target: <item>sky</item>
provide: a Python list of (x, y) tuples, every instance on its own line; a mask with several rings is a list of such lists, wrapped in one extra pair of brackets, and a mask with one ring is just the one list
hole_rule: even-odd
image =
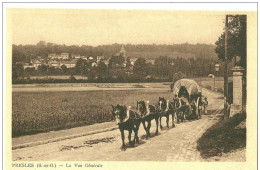
[(12, 44), (17, 44), (15, 45), (35, 44), (41, 41), (49, 42), (58, 44), (75, 45), (91, 45), (93, 46), (111, 44), (115, 43), (122, 44), (174, 44), (189, 43), (194, 44), (199, 43), (214, 44), (223, 31), (225, 14), (219, 12), (179, 11), (160, 10), (156, 11), (148, 10), (112, 10), (62, 9), (9, 9), (10, 15), (12, 35)]

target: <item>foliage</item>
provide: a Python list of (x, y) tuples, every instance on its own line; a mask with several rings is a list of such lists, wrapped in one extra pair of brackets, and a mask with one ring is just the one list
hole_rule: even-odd
[(76, 80), (76, 79), (74, 75), (71, 75), (70, 78), (70, 80), (72, 83), (77, 81)]
[(64, 75), (65, 73), (66, 75), (67, 70), (68, 70), (66, 65), (62, 65), (61, 68), (61, 69)]
[(109, 63), (109, 68), (117, 67), (120, 66), (118, 67), (122, 66), (125, 60), (125, 58), (121, 55), (116, 56), (118, 55), (114, 55), (110, 58)]
[[(45, 55), (45, 59), (49, 53), (69, 52), (71, 54), (75, 54), (86, 55), (86, 53), (93, 55), (97, 54), (102, 55), (100, 52), (102, 47), (104, 48), (104, 52), (113, 47), (116, 49), (110, 51), (114, 54), (119, 51), (116, 48), (119, 44), (115, 44), (108, 46), (100, 46), (96, 47), (86, 46), (74, 46), (58, 45), (41, 41), (35, 45), (18, 45), (20, 46), (13, 45), (13, 82), (19, 83), (41, 82), (41, 80), (23, 80), (17, 80), (24, 77), (41, 75), (39, 76), (52, 75), (79, 75), (88, 77), (90, 82), (97, 81), (102, 82), (106, 81), (113, 82), (138, 82), (136, 81), (145, 82), (160, 81), (164, 80), (171, 81), (175, 73), (181, 72), (188, 77), (197, 77), (206, 76), (209, 74), (214, 74), (214, 64), (216, 63), (216, 59), (214, 59), (214, 55), (209, 52), (211, 47), (207, 45), (203, 44), (192, 45), (188, 44), (176, 45), (129, 45), (129, 44), (124, 47), (130, 52), (134, 50), (137, 52), (142, 52), (150, 50), (149, 52), (156, 52), (158, 47), (164, 55), (164, 50), (173, 53), (195, 53), (196, 55), (188, 55), (195, 57), (182, 58), (183, 55), (176, 56), (173, 58), (170, 53), (169, 56), (158, 55), (156, 58), (153, 54), (151, 57), (142, 57), (137, 60), (132, 67), (131, 62), (132, 57), (128, 57), (125, 63), (125, 58), (121, 55), (115, 54), (110, 59), (107, 67), (103, 61), (97, 63), (97, 67), (93, 67), (92, 64), (95, 60), (89, 60), (79, 59), (74, 68), (68, 68), (64, 65), (59, 68), (50, 67), (46, 65), (39, 66), (38, 70), (29, 69), (23, 70), (21, 65), (16, 66), (17, 61), (29, 60), (37, 55), (41, 56)], [(145, 58), (155, 58), (155, 64), (147, 63)], [(65, 82), (62, 80), (50, 80), (42, 81), (45, 82)], [(220, 62), (220, 77), (223, 73), (222, 64)], [(208, 55), (206, 59), (206, 54), (202, 51), (207, 51)], [(77, 82), (82, 80), (76, 80)], [(194, 51), (198, 50), (199, 49), (196, 53)]]
[(126, 68), (130, 68), (132, 65), (130, 59), (130, 57), (127, 57), (126, 66)]
[(19, 77), (23, 77), (24, 76), (24, 72), (23, 65), (20, 63), (16, 63), (18, 64), (14, 64), (12, 67), (12, 79), (13, 81), (17, 79)]
[(81, 75), (86, 75), (88, 71), (88, 70), (91, 66), (90, 65), (86, 60), (80, 59), (79, 59), (76, 64), (75, 68), (76, 74)]
[(140, 57), (139, 57), (134, 64), (133, 69), (134, 74), (138, 75), (142, 77), (146, 76), (147, 72), (146, 61), (144, 58)]
[(43, 65), (38, 66), (38, 72), (41, 76), (42, 75), (46, 74), (49, 69), (49, 66), (43, 64)]
[[(122, 45), (123, 44), (101, 45), (93, 47), (88, 45), (81, 45), (83, 46), (73, 45), (70, 46), (66, 45), (59, 45), (52, 43), (48, 43), (41, 41), (35, 45), (17, 45), (13, 44), (12, 47), (13, 62), (29, 62), (31, 58), (32, 60), (38, 56), (45, 58), (47, 58), (48, 54), (55, 53), (57, 54), (64, 53), (74, 54), (84, 56), (105, 56), (107, 59), (119, 51)], [(190, 44), (186, 43), (184, 44), (165, 45), (147, 44), (125, 44), (124, 46), (127, 52), (127, 54), (133, 58), (137, 58), (141, 56), (146, 59), (154, 59), (160, 55), (164, 56), (168, 56), (170, 58), (175, 58), (179, 57), (187, 59), (192, 57), (205, 58), (209, 58), (213, 59), (218, 57), (217, 56), (214, 50), (216, 45), (200, 44)]]
[[(247, 45), (246, 40), (247, 42), (246, 31), (247, 19), (246, 15), (230, 15), (228, 18), (229, 22), (228, 23), (228, 41), (227, 43), (228, 47), (227, 52), (228, 50), (228, 59), (230, 60), (236, 56), (240, 56), (242, 58), (241, 59), (238, 64), (246, 68), (246, 53)], [(225, 33), (222, 33), (221, 35), (216, 42), (217, 47), (216, 47), (215, 51), (218, 55), (218, 59), (224, 60), (225, 56)]]
[(108, 75), (108, 69), (105, 63), (104, 62), (100, 62), (97, 67), (96, 69), (97, 75), (97, 77), (102, 78), (109, 76)]

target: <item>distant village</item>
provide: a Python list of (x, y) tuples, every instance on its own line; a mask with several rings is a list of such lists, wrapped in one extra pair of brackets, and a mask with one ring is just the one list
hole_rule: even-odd
[[(73, 68), (75, 67), (78, 60), (81, 59), (85, 60), (90, 63), (91, 63), (91, 66), (94, 67), (98, 66), (100, 62), (104, 62), (106, 66), (108, 66), (110, 58), (106, 59), (105, 58), (104, 56), (83, 56), (75, 54), (71, 54), (71, 58), (69, 53), (53, 54), (55, 53), (51, 54), (48, 54), (48, 58), (47, 59), (40, 56), (36, 57), (36, 58), (31, 60), (30, 63), (26, 63), (24, 62), (20, 63), (23, 65), (24, 70), (27, 68), (31, 68), (37, 70), (39, 66), (45, 65), (46, 66), (57, 68), (62, 68), (60, 67), (64, 65), (68, 68)], [(123, 45), (122, 44), (120, 51), (117, 53), (113, 55), (116, 56), (123, 56), (125, 60), (122, 66), (125, 67), (126, 67), (127, 58), (126, 53), (126, 51)], [(131, 65), (133, 66), (135, 62), (138, 58), (130, 58)], [(148, 63), (154, 64), (155, 60), (146, 60), (147, 64)]]

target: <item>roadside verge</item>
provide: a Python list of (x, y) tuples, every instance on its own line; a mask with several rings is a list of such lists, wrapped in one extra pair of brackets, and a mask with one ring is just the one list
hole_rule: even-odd
[[(91, 125), (80, 127), (63, 130), (57, 131), (53, 131), (45, 133), (42, 133), (34, 135), (22, 136), (17, 138), (13, 138), (12, 141), (13, 147), (12, 145), (12, 150), (41, 145), (49, 143), (56, 142), (69, 139), (90, 135), (114, 130), (118, 128), (115, 124), (115, 122), (107, 122), (103, 123), (99, 123)], [(70, 135), (73, 134), (75, 135)]]

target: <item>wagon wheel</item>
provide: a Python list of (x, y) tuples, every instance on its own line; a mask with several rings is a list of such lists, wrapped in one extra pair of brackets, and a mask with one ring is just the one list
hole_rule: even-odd
[(196, 103), (196, 114), (197, 120), (200, 116), (200, 109), (199, 105), (200, 97), (198, 97)]
[(175, 111), (174, 115), (173, 113), (174, 117), (173, 120), (174, 124), (177, 124), (178, 122), (177, 112)]

